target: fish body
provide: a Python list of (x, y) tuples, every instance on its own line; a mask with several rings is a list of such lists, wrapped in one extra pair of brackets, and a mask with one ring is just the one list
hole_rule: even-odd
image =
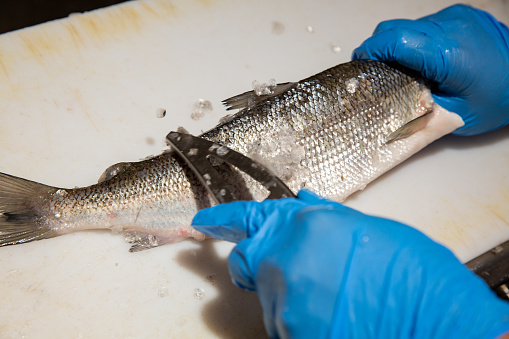
[[(222, 121), (218, 126), (202, 134), (201, 137), (226, 146), (259, 161), (271, 169), (295, 192), (306, 187), (326, 197), (341, 201), (434, 140), (462, 125), (461, 118), (440, 109), (433, 101), (425, 82), (407, 71), (374, 61), (352, 61), (329, 69), (298, 82), (278, 85), (271, 93), (259, 96), (250, 91), (225, 101), (231, 108), (239, 108), (239, 112)], [(186, 164), (170, 150), (158, 156), (139, 162), (117, 164), (108, 169), (97, 184), (86, 187), (70, 189), (52, 187), (0, 173), (0, 245), (12, 245), (88, 229), (108, 229), (126, 234), (126, 239), (133, 244), (132, 251), (149, 248), (191, 237), (203, 239), (203, 235), (190, 227), (192, 218), (198, 210), (212, 205), (212, 199)], [(238, 199), (264, 200), (268, 191), (245, 174), (224, 164), (215, 164)]]

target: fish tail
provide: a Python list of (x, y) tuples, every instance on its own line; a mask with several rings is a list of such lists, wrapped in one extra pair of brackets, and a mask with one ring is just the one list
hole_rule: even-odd
[(55, 193), (58, 189), (28, 180), (0, 173), (0, 246), (14, 245), (57, 236), (57, 232), (41, 222), (41, 218), (40, 205), (50, 194)]

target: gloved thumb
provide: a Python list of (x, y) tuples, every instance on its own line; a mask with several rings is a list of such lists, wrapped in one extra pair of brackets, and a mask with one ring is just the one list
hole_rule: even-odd
[[(256, 269), (260, 258), (263, 254), (264, 249), (271, 248), (272, 241), (277, 243), (278, 239), (275, 235), (284, 236), (289, 232), (293, 232), (293, 225), (285, 228), (286, 222), (292, 218), (291, 215), (311, 204), (299, 199), (288, 198), (276, 200), (266, 200), (262, 202), (250, 201), (241, 201), (218, 205), (198, 212), (193, 221), (193, 226), (199, 231), (215, 238), (238, 243), (231, 253), (229, 259), (230, 274), (235, 284), (244, 289), (255, 290), (254, 282)], [(310, 193), (309, 199), (323, 200)]]
[[(262, 202), (250, 201), (238, 201), (219, 205), (199, 211), (195, 216), (192, 222), (192, 226), (197, 230), (205, 234), (218, 239), (238, 243), (244, 239), (254, 237), (267, 221), (274, 221), (287, 215), (291, 211), (298, 210), (304, 206), (308, 206), (310, 204), (300, 199), (286, 198), (278, 200), (266, 200)], [(316, 198), (322, 201), (324, 199)]]
[(222, 204), (199, 211), (195, 216), (191, 224), (196, 230), (214, 238), (237, 243), (253, 235), (259, 230), (260, 223), (264, 221), (257, 218), (259, 206), (259, 203), (252, 201), (239, 201), (231, 203)]
[(192, 224), (195, 229), (205, 234), (218, 239), (232, 242), (239, 243), (232, 251), (229, 257), (229, 269), (233, 282), (238, 286), (245, 289), (253, 291), (254, 289), (253, 249), (251, 245), (253, 241), (252, 237), (256, 235), (262, 227), (268, 217), (272, 212), (277, 213), (275, 208), (274, 201), (266, 201), (261, 203), (254, 201), (239, 201), (231, 203), (222, 204), (199, 211), (194, 218)]
[[(282, 244), (288, 243), (288, 238), (295, 234), (297, 225), (295, 214), (300, 212), (304, 208), (319, 209), (315, 205), (319, 205), (328, 210), (330, 204), (337, 204), (329, 200), (321, 198), (310, 191), (299, 191), (298, 199), (290, 198), (275, 200), (266, 200), (260, 203), (252, 202), (246, 203), (243, 210), (238, 209), (235, 213), (244, 214), (244, 228), (246, 231), (246, 238), (238, 243), (229, 256), (229, 272), (234, 284), (244, 289), (252, 291), (256, 291), (256, 283), (255, 283), (259, 262), (263, 259), (268, 260), (267, 253), (272, 251), (277, 248)], [(271, 274), (271, 279), (275, 278)]]
[(256, 264), (254, 259), (253, 261), (254, 250), (252, 247), (252, 239), (245, 239), (234, 248), (230, 254), (228, 261), (229, 272), (233, 283), (239, 287), (251, 291), (255, 291), (255, 280)]

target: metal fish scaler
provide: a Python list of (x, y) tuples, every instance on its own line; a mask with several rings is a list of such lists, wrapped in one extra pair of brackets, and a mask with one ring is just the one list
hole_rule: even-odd
[[(298, 82), (279, 84), (262, 96), (250, 91), (224, 101), (229, 108), (241, 110), (223, 121), (200, 137), (224, 145), (256, 160), (268, 167), (295, 193), (304, 186), (323, 196), (341, 201), (431, 142), (464, 124), (459, 116), (444, 110), (435, 104), (425, 81), (406, 70), (373, 61), (352, 61), (329, 69)], [(203, 240), (204, 236), (189, 225), (196, 211), (214, 204), (194, 173), (170, 150), (158, 156), (138, 162), (116, 164), (107, 169), (97, 184), (86, 187), (70, 189), (52, 187), (0, 173), (0, 246), (19, 244), (57, 236), (81, 230), (106, 229), (125, 234), (127, 242), (132, 243), (131, 251), (146, 249), (192, 237)], [(237, 199), (264, 200), (268, 191), (247, 175), (228, 165), (219, 162), (214, 164)]]

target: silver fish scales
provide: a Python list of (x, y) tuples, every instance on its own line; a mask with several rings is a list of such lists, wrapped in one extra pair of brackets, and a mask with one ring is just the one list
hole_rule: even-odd
[[(225, 145), (267, 165), (294, 191), (305, 187), (327, 197), (341, 201), (417, 151), (435, 139), (450, 132), (462, 124), (461, 119), (451, 114), (440, 113), (423, 81), (406, 71), (373, 61), (352, 61), (329, 69), (299, 82), (280, 84), (270, 94), (260, 95), (250, 91), (224, 101), (229, 107), (241, 110), (201, 136), (206, 139)], [(169, 151), (158, 156), (139, 162), (115, 164), (108, 169), (97, 184), (81, 188), (70, 189), (56, 188), (0, 173), (0, 246), (12, 245), (88, 229), (108, 229), (126, 234), (126, 239), (133, 244), (132, 252), (192, 237), (203, 240), (203, 236), (189, 226), (192, 218), (199, 209), (210, 206), (212, 200), (186, 164)], [(223, 164), (216, 165), (238, 199), (265, 199), (267, 191), (245, 174)]]

